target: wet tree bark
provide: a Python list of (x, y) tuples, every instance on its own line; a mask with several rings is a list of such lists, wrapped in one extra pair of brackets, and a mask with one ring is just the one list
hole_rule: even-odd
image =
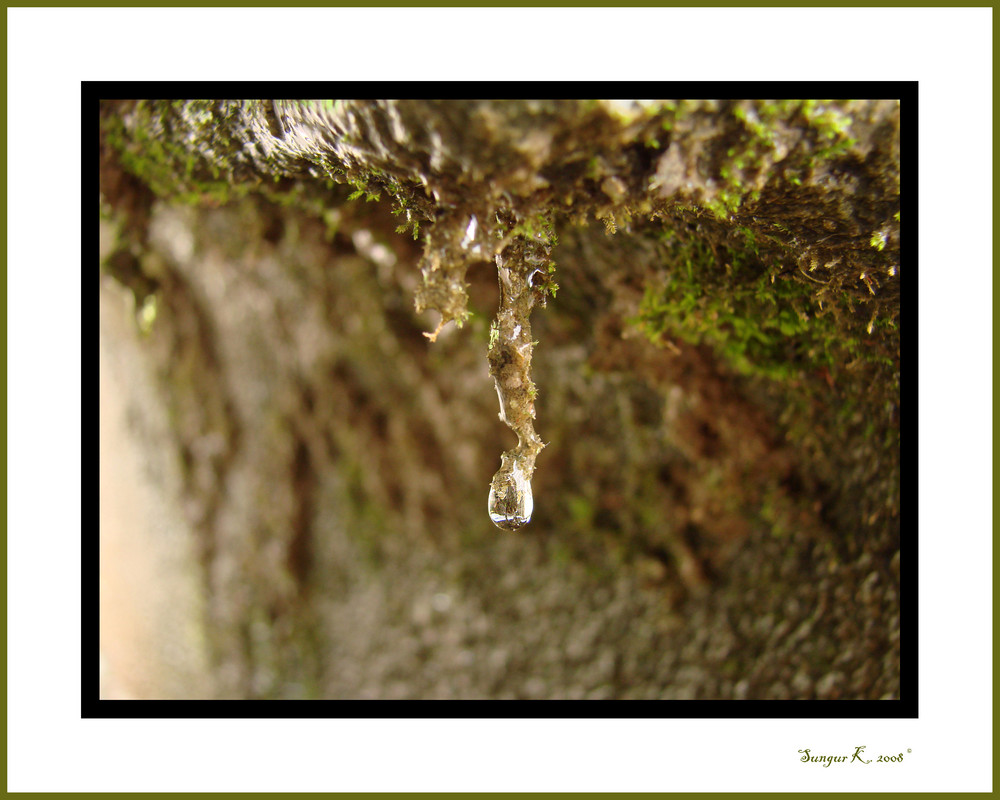
[[(899, 107), (895, 101), (659, 102), (645, 106), (573, 102), (184, 101), (102, 103), (102, 647), (107, 663), (106, 695), (153, 697), (510, 698), (887, 698), (899, 696)], [(516, 442), (500, 419), (488, 354), (497, 334), (497, 253), (538, 252), (530, 382), (517, 385), (545, 448), (537, 455), (532, 522), (512, 532), (495, 529), (486, 510), (491, 477)]]

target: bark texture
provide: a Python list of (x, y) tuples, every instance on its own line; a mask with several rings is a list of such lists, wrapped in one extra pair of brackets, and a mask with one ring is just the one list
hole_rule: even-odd
[[(497, 698), (894, 698), (899, 696), (899, 107), (895, 101), (659, 101), (636, 104), (566, 101), (265, 101), (102, 103), (102, 398), (102, 479), (103, 625), (108, 695), (155, 697)], [(489, 482), (514, 438), (497, 416), (500, 375), (510, 388), (504, 415), (515, 432), (530, 421), (545, 444), (535, 465), (533, 521), (513, 532), (496, 530), (486, 511)], [(530, 328), (511, 315), (494, 327), (505, 267), (528, 264)]]

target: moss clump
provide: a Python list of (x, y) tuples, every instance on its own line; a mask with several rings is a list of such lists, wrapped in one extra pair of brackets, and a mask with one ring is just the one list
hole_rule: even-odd
[[(656, 150), (663, 150), (665, 158), (650, 187), (685, 203), (691, 202), (723, 222), (747, 206), (756, 206), (765, 188), (785, 184), (802, 187), (818, 169), (830, 169), (853, 154), (857, 141), (852, 134), (851, 104), (843, 101), (789, 100), (745, 100), (741, 101), (663, 101), (645, 111), (649, 119), (634, 123), (640, 141)], [(709, 136), (709, 119), (722, 122)], [(660, 132), (660, 139), (653, 135), (654, 130)]]
[(833, 371), (864, 353), (863, 342), (845, 333), (842, 317), (847, 306), (839, 304), (821, 304), (815, 297), (814, 287), (778, 274), (779, 269), (769, 269), (754, 256), (751, 237), (748, 250), (740, 251), (725, 247), (714, 248), (702, 240), (686, 240), (670, 230), (663, 237), (666, 267), (662, 278), (648, 286), (634, 322), (652, 341), (663, 344), (664, 339), (676, 338), (693, 345), (705, 344), (713, 347), (726, 362), (741, 373), (781, 380), (795, 379), (804, 372)]
[[(224, 166), (244, 145), (229, 138), (226, 125), (219, 123), (231, 115), (225, 111), (224, 104), (207, 101), (175, 101), (169, 104), (138, 101), (125, 116), (107, 114), (101, 121), (106, 141), (118, 152), (122, 166), (145, 182), (157, 196), (190, 204), (222, 205), (247, 194), (253, 187), (233, 181), (233, 170)], [(206, 158), (197, 150), (186, 145), (188, 140), (200, 142), (203, 150), (211, 154), (212, 158)]]

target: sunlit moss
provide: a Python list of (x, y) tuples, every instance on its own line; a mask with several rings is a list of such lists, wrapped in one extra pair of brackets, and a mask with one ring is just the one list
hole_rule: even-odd
[(723, 248), (717, 254), (699, 240), (684, 240), (669, 232), (663, 238), (667, 249), (663, 281), (649, 284), (634, 322), (654, 343), (673, 338), (695, 345), (706, 344), (716, 349), (724, 361), (740, 372), (782, 380), (823, 369), (834, 371), (866, 352), (858, 338), (845, 334), (843, 319), (847, 307), (829, 302), (821, 307), (812, 285), (786, 277), (778, 277), (754, 256), (755, 244), (751, 234), (746, 252)]

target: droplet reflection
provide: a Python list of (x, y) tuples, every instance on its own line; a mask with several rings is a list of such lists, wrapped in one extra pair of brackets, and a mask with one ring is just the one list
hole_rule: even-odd
[(501, 467), (494, 476), (491, 482), (488, 504), (489, 517), (497, 527), (506, 530), (517, 530), (530, 522), (533, 509), (533, 500), (530, 482), (518, 458), (508, 453), (503, 453)]

